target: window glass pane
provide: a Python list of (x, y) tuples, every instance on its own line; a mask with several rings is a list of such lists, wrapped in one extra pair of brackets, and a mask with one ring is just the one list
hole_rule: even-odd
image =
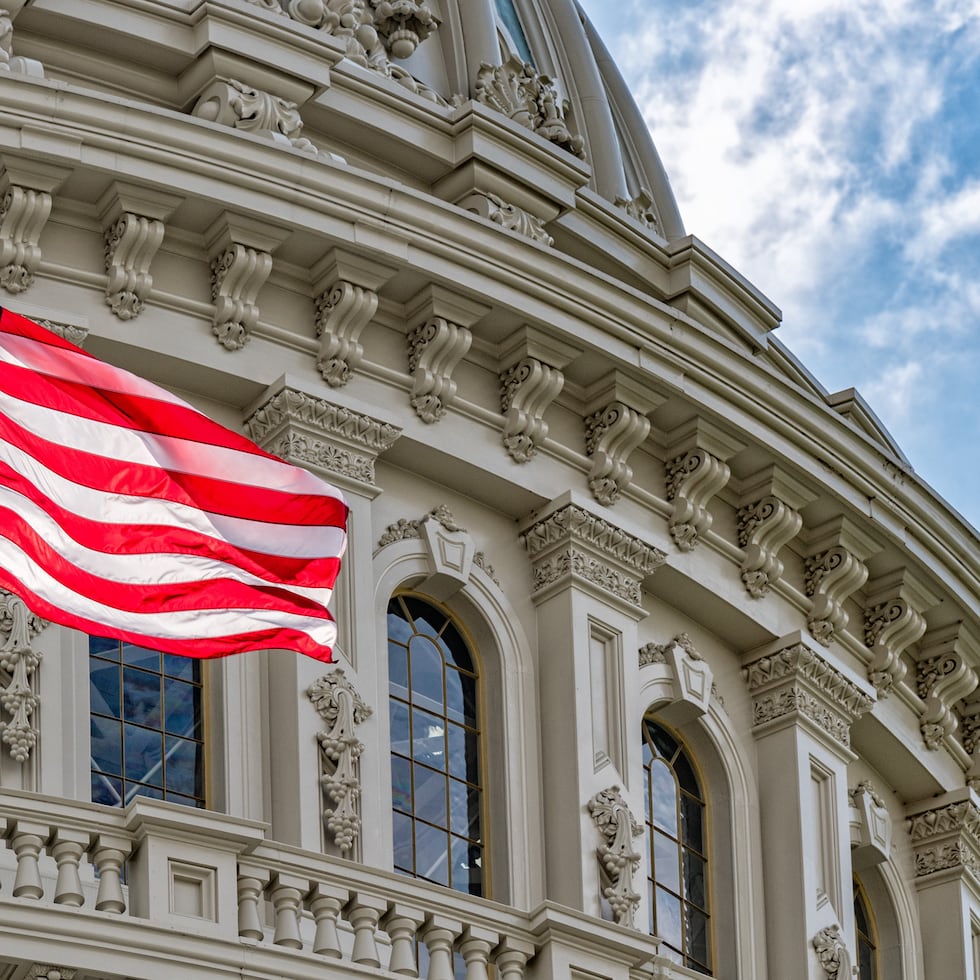
[(683, 832), (683, 841), (687, 845), (702, 853), (704, 852), (703, 828), (704, 814), (704, 804), (682, 793), (680, 801), (681, 807), (681, 820)]
[(474, 670), (472, 657), (466, 645), (458, 631), (452, 623), (448, 623), (443, 631), (441, 636), (446, 654), (446, 663), (473, 674)]
[(428, 825), (417, 820), (415, 826), (416, 865), (415, 870), (418, 876), (443, 885), (449, 885), (449, 867), (448, 834), (443, 830)]
[(409, 707), (400, 700), (390, 699), (389, 706), (390, 734), (392, 751), (399, 753), (406, 756), (411, 754), (409, 724)]
[(168, 800), (171, 792), (192, 797), (203, 797), (203, 789), (201, 777), (203, 770), (200, 757), (203, 745), (199, 742), (167, 735), (165, 742), (165, 787), (168, 792)]
[(417, 704), (423, 704), (432, 710), (442, 712), (444, 703), (443, 686), (443, 657), (437, 645), (429, 637), (415, 636), (409, 645), (412, 694), (412, 701)]
[(693, 796), (699, 799), (701, 795), (699, 786), (691, 765), (685, 754), (683, 752), (678, 753), (672, 764), (677, 779), (681, 787)]
[(653, 831), (653, 840), (654, 877), (656, 882), (680, 894), (680, 856), (677, 842), (658, 831)]
[(98, 656), (114, 660), (118, 662), (120, 658), (120, 642), (114, 639), (101, 637), (89, 637), (89, 652), (91, 656)]
[(482, 859), (481, 848), (469, 841), (454, 836), (451, 841), (452, 877), (452, 886), (458, 890), (477, 895), (482, 895)]
[(90, 750), (92, 769), (99, 772), (121, 775), (122, 771), (122, 751), (121, 726), (116, 722), (94, 716), (90, 720)]
[(393, 693), (398, 693), (403, 697), (407, 698), (408, 683), (408, 664), (406, 647), (398, 643), (388, 642), (388, 659), (389, 681)]
[(670, 763), (677, 751), (678, 746), (675, 740), (661, 727), (653, 724), (647, 724), (646, 729), (647, 735), (655, 751), (663, 758)]
[(413, 852), (413, 823), (410, 817), (405, 814), (395, 812), (393, 816), (394, 860), (394, 865), (396, 869), (413, 875), (415, 870)]
[(480, 781), (477, 734), (450, 722), (447, 726), (447, 746), (449, 773), (455, 777), (477, 785)]
[(162, 657), (163, 665), (163, 672), (169, 676), (175, 677), (196, 683), (200, 683), (200, 663), (192, 658), (163, 653)]
[(685, 848), (683, 857), (684, 875), (684, 898), (703, 909), (707, 906), (706, 898), (705, 861)]
[(420, 765), (415, 765), (413, 769), (414, 777), (414, 816), (442, 827), (447, 827), (447, 781), (442, 774)]
[(143, 667), (149, 670), (160, 671), (161, 667), (161, 654), (157, 651), (126, 643), (122, 644), (122, 660), (127, 665)]
[(92, 801), (103, 805), (118, 806), (122, 805), (122, 779), (110, 778), (101, 774), (93, 772), (92, 777)]
[(481, 805), (481, 794), (479, 789), (455, 780), (449, 780), (450, 813), (450, 828), (455, 834), (473, 839), (479, 839), (480, 831)]
[(402, 618), (401, 609), (397, 602), (394, 599), (392, 603), (389, 607), (389, 611), (387, 619), (389, 639), (407, 645), (413, 634), (411, 624)]
[(196, 686), (182, 681), (167, 677), (164, 682), (165, 724), (166, 731), (185, 737), (197, 736), (197, 728), (201, 716), (199, 700), (200, 689)]
[(403, 597), (402, 601), (412, 620), (414, 629), (416, 633), (434, 638), (438, 635), (447, 618), (437, 610), (419, 600), (409, 597)]
[(672, 772), (663, 761), (655, 761), (650, 764), (649, 775), (650, 795), (648, 799), (648, 806), (652, 807), (652, 823), (676, 837), (678, 832), (677, 819), (677, 788)]
[(90, 662), (90, 696), (91, 710), (96, 713), (116, 718), (120, 718), (120, 670), (118, 664), (93, 658)]
[(123, 704), (125, 720), (137, 723), (143, 726), (160, 729), (161, 723), (161, 677), (157, 674), (126, 667), (123, 671)]
[(414, 708), (412, 716), (413, 755), (416, 760), (441, 769), (445, 767), (445, 723), (443, 719), (431, 713)]
[(126, 724), (123, 739), (126, 779), (147, 783), (154, 786), (163, 786), (163, 737), (160, 732)]
[(412, 805), (411, 765), (408, 760), (393, 755), (391, 760), (392, 778), (392, 790), (393, 806), (398, 810), (411, 813)]
[(656, 891), (657, 929), (658, 936), (667, 943), (678, 949), (682, 948), (681, 903), (677, 897), (658, 887)]
[(692, 968), (709, 967), (708, 918), (704, 913), (689, 906), (685, 906), (685, 912), (686, 952), (690, 958), (687, 965)]

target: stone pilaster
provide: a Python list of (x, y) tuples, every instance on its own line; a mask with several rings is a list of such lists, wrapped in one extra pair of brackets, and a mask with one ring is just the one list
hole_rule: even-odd
[(766, 900), (766, 930), (772, 972), (788, 976), (825, 980), (830, 936), (840, 957), (854, 951), (854, 925), (851, 899), (850, 810), (846, 768), (854, 756), (850, 749), (851, 725), (873, 706), (873, 688), (832, 664), (809, 636), (798, 631), (747, 655), (743, 671), (753, 704), (753, 733), (757, 740), (761, 821), (764, 842), (763, 871)]
[[(563, 765), (544, 767), (546, 867), (549, 899), (598, 916), (605, 890), (611, 888), (620, 905), (615, 914), (645, 922), (646, 898), (634, 896), (633, 887), (624, 877), (613, 884), (596, 859), (596, 831), (587, 804), (614, 784), (623, 786), (623, 803), (633, 813), (643, 813), (642, 789), (635, 775), (643, 767), (638, 727), (645, 706), (639, 703), (638, 623), (644, 618), (643, 583), (665, 559), (665, 555), (633, 534), (601, 518), (568, 493), (525, 521), (521, 538), (531, 560), (532, 598), (536, 608), (540, 670), (542, 754), (546, 758), (562, 758)], [(579, 746), (579, 752), (568, 753), (569, 745)]]
[(907, 827), (914, 853), (915, 883), (918, 896), (925, 974), (925, 980), (946, 980), (951, 977), (970, 976), (974, 968), (973, 953), (969, 944), (974, 928), (972, 924), (980, 918), (980, 802), (974, 791), (963, 789), (911, 805), (905, 810), (908, 817)]

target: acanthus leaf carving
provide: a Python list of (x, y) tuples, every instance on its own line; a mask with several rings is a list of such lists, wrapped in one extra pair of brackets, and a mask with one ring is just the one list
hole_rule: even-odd
[(29, 610), (23, 600), (11, 593), (0, 590), (0, 634), (6, 634), (0, 652), (0, 670), (8, 679), (6, 686), (0, 693), (0, 705), (11, 717), (10, 721), (0, 723), (1, 740), (6, 743), (14, 760), (21, 763), (26, 762), (37, 741), (37, 734), (30, 720), (40, 701), (32, 689), (31, 678), (41, 661), (41, 654), (32, 648), (32, 640), (48, 623)]
[(631, 198), (616, 197), (614, 202), (615, 206), (624, 210), (628, 215), (663, 236), (663, 230), (652, 194), (645, 188), (641, 188), (638, 193)]
[(712, 517), (707, 508), (710, 501), (728, 482), (731, 471), (724, 461), (704, 449), (694, 448), (669, 460), (666, 465), (666, 499), (673, 504), (670, 520), (670, 533), (677, 547), (684, 552), (693, 550), (699, 540), (711, 527)]
[(910, 817), (907, 824), (909, 834), (914, 850), (915, 877), (923, 877), (937, 872), (953, 870), (967, 871), (980, 881), (980, 811), (971, 799), (963, 799), (934, 809), (925, 810)]
[(218, 77), (201, 94), (192, 112), (194, 116), (259, 136), (314, 156), (319, 152), (312, 142), (301, 135), (303, 123), (296, 103), (279, 96), (264, 92), (235, 79)]
[(602, 892), (609, 904), (616, 923), (631, 928), (635, 928), (635, 914), (639, 906), (640, 896), (634, 889), (633, 878), (642, 856), (633, 849), (633, 839), (644, 833), (622, 798), (619, 786), (613, 786), (596, 794), (587, 802), (588, 809), (604, 842), (596, 849), (605, 885)]
[(926, 746), (933, 751), (940, 749), (944, 741), (956, 731), (958, 722), (955, 706), (958, 701), (973, 692), (978, 687), (978, 675), (969, 664), (965, 650), (967, 645), (974, 646), (969, 640), (964, 625), (960, 623), (928, 634), (923, 641), (916, 665), (916, 690), (923, 703), (919, 723)]
[(752, 598), (760, 598), (766, 595), (783, 574), (783, 564), (778, 556), (780, 549), (798, 533), (802, 525), (802, 518), (792, 507), (771, 493), (753, 503), (739, 508), (737, 513), (739, 546), (745, 551), (741, 567), (741, 579)]
[(229, 351), (241, 349), (248, 341), (259, 316), (259, 310), (255, 301), (272, 268), (272, 258), (269, 253), (232, 242), (211, 261), (211, 293), (215, 307), (212, 330), (220, 345)]
[(852, 974), (850, 954), (847, 949), (839, 926), (834, 924), (819, 931), (812, 940), (812, 944), (820, 964), (828, 980), (850, 980)]
[(503, 442), (508, 452), (515, 461), (522, 463), (531, 459), (548, 434), (548, 426), (543, 417), (544, 413), (561, 391), (564, 384), (564, 377), (562, 372), (529, 355), (523, 358), (499, 376), (500, 384), (501, 409), (505, 416)]
[(63, 323), (41, 318), (37, 318), (35, 322), (56, 334), (58, 336), (78, 346), (83, 346), (88, 334), (88, 329), (72, 324)]
[(344, 386), (363, 356), (363, 349), (358, 337), (377, 311), (379, 298), (376, 291), (339, 279), (316, 298), (316, 332), (320, 342), (317, 360), (317, 367), (325, 381), (332, 387)]
[(554, 245), (554, 239), (547, 231), (543, 220), (519, 207), (506, 201), (495, 193), (477, 189), (458, 202), (459, 206), (503, 227), (547, 246)]
[(355, 735), (355, 728), (373, 714), (339, 667), (313, 683), (307, 693), (315, 708), (328, 727), (316, 735), (322, 757), (321, 785), (325, 796), (324, 821), (337, 846), (345, 855), (353, 849), (361, 827), (358, 803), (360, 788), (358, 762), (365, 745)]
[(414, 53), (420, 44), (436, 31), (441, 22), (424, 0), (370, 0), (373, 11), (373, 18), (375, 29), (389, 56), (400, 59), (406, 59)]
[(475, 98), (479, 101), (576, 156), (584, 158), (584, 140), (570, 131), (564, 118), (565, 107), (561, 105), (554, 83), (548, 76), (538, 73), (534, 67), (516, 56), (512, 56), (505, 64), (496, 66), (483, 63), (478, 72), (475, 88)]
[(141, 216), (130, 212), (122, 214), (105, 230), (105, 265), (107, 273), (106, 301), (113, 313), (123, 321), (131, 319), (141, 314), (146, 299), (152, 287), (152, 279), (149, 268), (163, 240), (165, 227), (162, 221)]
[(454, 533), (459, 532), (466, 533), (466, 529), (457, 522), (447, 504), (439, 504), (428, 513), (418, 520), (400, 519), (387, 527), (378, 544), (379, 548), (398, 541), (422, 538), (421, 528), (424, 522), (431, 519), (436, 521), (447, 531)]
[(632, 479), (633, 471), (627, 461), (630, 455), (646, 438), (650, 430), (650, 422), (647, 416), (619, 400), (615, 400), (585, 418), (586, 453), (593, 460), (589, 476), (589, 485), (593, 494), (600, 503), (611, 506), (628, 487)]
[(813, 600), (808, 620), (808, 628), (816, 640), (825, 646), (829, 645), (834, 636), (846, 627), (850, 617), (844, 608), (844, 602), (851, 594), (862, 586), (868, 577), (868, 569), (857, 557), (842, 546), (838, 545), (807, 558), (805, 565), (805, 592)]
[(473, 339), (469, 330), (437, 315), (429, 318), (409, 333), (407, 337), (410, 372), (413, 376), (411, 403), (419, 417), (426, 423), (434, 423), (444, 416), (456, 393), (456, 383), (451, 379), (452, 372), (468, 351)]

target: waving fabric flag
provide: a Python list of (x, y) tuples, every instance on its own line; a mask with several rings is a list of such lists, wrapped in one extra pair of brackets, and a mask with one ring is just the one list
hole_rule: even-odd
[(7, 310), (0, 310), (0, 586), (20, 596), (37, 615), (64, 625), (185, 656), (214, 657), (256, 649), (291, 649), (328, 662), (337, 630), (326, 608), (346, 543), (347, 507), (339, 490), (265, 452), (245, 438), (213, 422), (176, 396), (138, 377), (104, 363), (42, 327)]

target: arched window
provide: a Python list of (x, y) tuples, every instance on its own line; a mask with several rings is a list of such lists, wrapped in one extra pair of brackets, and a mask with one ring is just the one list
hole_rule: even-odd
[(393, 596), (387, 609), (394, 851), (395, 870), (475, 895), (485, 895), (485, 857), (478, 698), (479, 675), (476, 662), (461, 632), (446, 612), (414, 595)]
[(643, 726), (646, 823), (649, 852), (649, 879), (650, 932), (661, 939), (661, 953), (689, 968), (711, 976), (710, 920), (707, 878), (706, 829), (706, 801), (693, 765), (685, 749), (665, 728), (651, 720), (645, 720)]
[(874, 922), (864, 890), (857, 878), (853, 880), (854, 913), (858, 955), (858, 980), (879, 980), (877, 935)]

